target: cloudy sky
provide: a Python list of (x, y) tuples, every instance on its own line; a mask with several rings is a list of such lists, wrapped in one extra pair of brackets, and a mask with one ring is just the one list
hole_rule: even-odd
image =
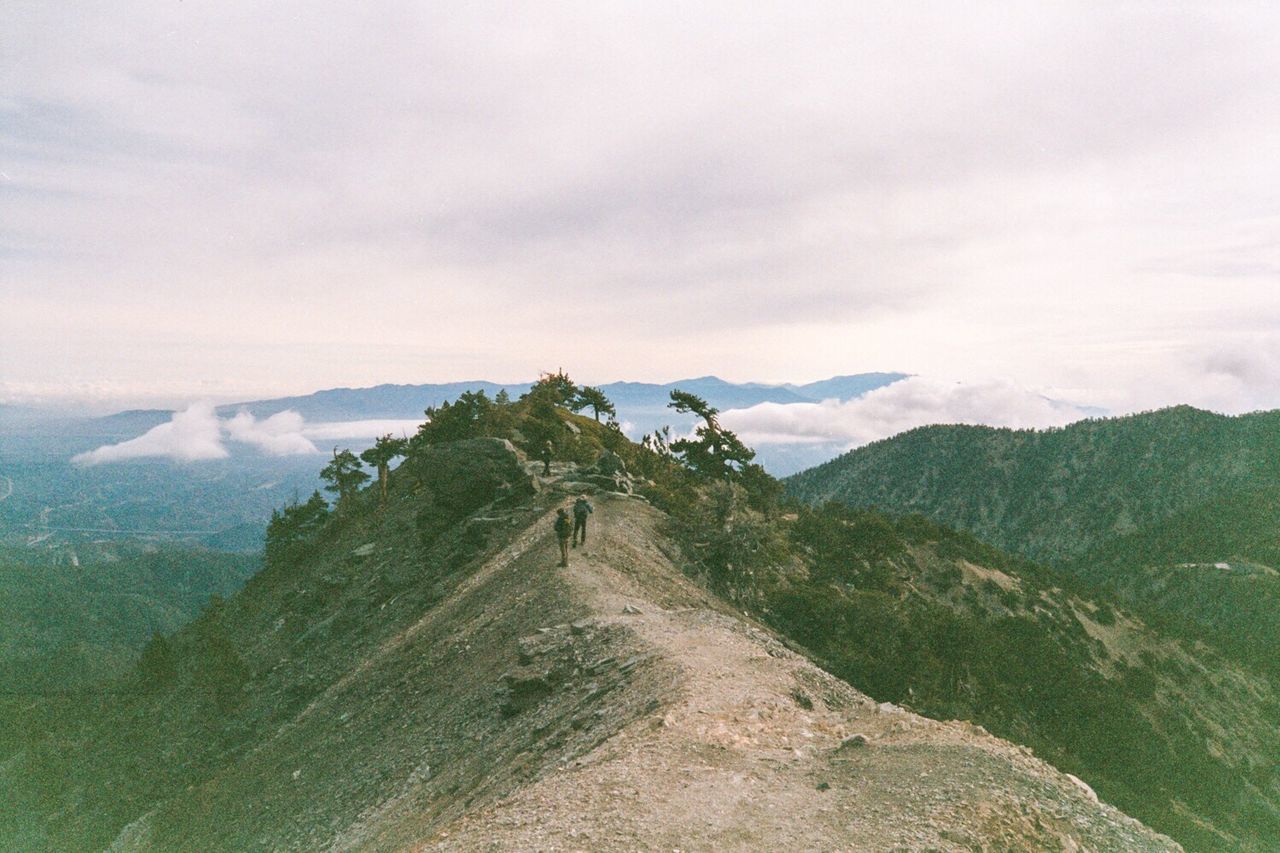
[(982, 384), (1122, 411), (1184, 401), (1228, 411), (1280, 406), (1280, 16), (1270, 3), (973, 3), (776, 3), (266, 3), (123, 0), (61, 4), (7, 0), (0, 16), (0, 400), (95, 399), (134, 404), (249, 398), (348, 385), (482, 378), (516, 382), (561, 365), (582, 381), (661, 380), (712, 373), (734, 380), (799, 381), (879, 369)]

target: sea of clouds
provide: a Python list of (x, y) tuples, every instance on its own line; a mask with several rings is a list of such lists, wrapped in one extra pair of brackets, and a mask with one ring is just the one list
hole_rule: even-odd
[[(850, 400), (787, 404), (768, 403), (721, 412), (720, 421), (751, 446), (826, 446), (834, 454), (931, 424), (965, 424), (1026, 429), (1059, 427), (1099, 414), (1102, 410), (1066, 401), (1006, 379), (954, 381), (928, 376), (913, 376)], [(411, 435), (417, 430), (418, 420), (378, 419), (308, 423), (302, 415), (290, 409), (261, 419), (243, 410), (231, 417), (220, 417), (212, 403), (200, 401), (173, 415), (172, 419), (135, 438), (74, 456), (71, 462), (82, 466), (150, 457), (187, 461), (227, 458), (234, 444), (271, 456), (321, 453), (316, 442), (372, 440), (381, 435)], [(1190, 395), (1195, 400), (1207, 399), (1215, 411), (1237, 412), (1255, 409), (1234, 384), (1258, 384), (1233, 361), (1216, 366), (1219, 374), (1211, 386)], [(1168, 404), (1159, 399), (1162, 387), (1149, 388), (1154, 407)], [(1184, 392), (1197, 389), (1193, 382), (1179, 385)], [(1118, 412), (1138, 410), (1130, 400)]]
[(220, 418), (211, 402), (197, 402), (174, 414), (169, 422), (157, 426), (133, 439), (100, 447), (73, 457), (72, 464), (86, 466), (144, 458), (165, 458), (186, 462), (226, 458), (231, 455), (228, 442), (247, 446), (267, 455), (280, 456), (321, 453), (314, 441), (373, 439), (384, 434), (411, 435), (416, 431), (419, 422), (410, 420), (378, 419), (308, 424), (303, 416), (289, 409), (260, 420), (245, 410), (229, 418)]
[(847, 450), (921, 426), (933, 424), (972, 424), (1016, 428), (1044, 428), (1061, 426), (1091, 416), (1090, 410), (1057, 400), (1005, 380), (953, 382), (935, 378), (916, 376), (879, 388), (852, 400), (789, 404), (764, 403), (749, 408), (725, 411), (720, 420), (751, 446), (771, 444), (835, 444)]

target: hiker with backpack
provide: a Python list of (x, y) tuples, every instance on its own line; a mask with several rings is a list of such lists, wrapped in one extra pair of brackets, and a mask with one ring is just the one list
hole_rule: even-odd
[(571, 526), (568, 511), (562, 507), (557, 510), (557, 515), (554, 526), (558, 541), (561, 556), (560, 567), (567, 567)]
[(580, 540), (585, 546), (587, 517), (593, 512), (593, 507), (587, 500), (585, 494), (581, 494), (574, 503), (573, 510), (573, 547), (577, 548)]
[(551, 474), (551, 462), (553, 454), (553, 445), (551, 441), (547, 439), (542, 446), (540, 459), (543, 463), (543, 467), (542, 476), (548, 476)]

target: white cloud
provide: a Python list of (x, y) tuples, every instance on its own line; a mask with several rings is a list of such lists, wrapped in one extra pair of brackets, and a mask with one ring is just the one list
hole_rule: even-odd
[(372, 439), (388, 434), (394, 437), (411, 436), (415, 434), (422, 420), (388, 419), (370, 419), (366, 420), (339, 422), (323, 422), (306, 426), (302, 431), (306, 437), (318, 440), (361, 439)]
[(222, 425), (232, 440), (252, 445), (273, 456), (319, 453), (317, 447), (303, 434), (304, 418), (297, 412), (286, 410), (259, 421), (249, 412), (243, 410)]
[(71, 461), (78, 465), (92, 465), (148, 457), (165, 457), (186, 462), (224, 458), (229, 455), (221, 440), (221, 425), (210, 402), (196, 402), (185, 410), (174, 414), (170, 422), (156, 426), (141, 436), (124, 442), (105, 446), (74, 456)]
[(858, 446), (927, 424), (978, 424), (1016, 428), (1040, 428), (1061, 426), (1089, 415), (1081, 409), (1049, 398), (1006, 381), (952, 382), (924, 377), (911, 377), (847, 402), (831, 401), (813, 404), (765, 404), (721, 413), (723, 425), (737, 432), (748, 445), (790, 443), (833, 443), (848, 447)]
[(225, 458), (230, 455), (224, 443), (225, 439), (253, 447), (270, 456), (315, 454), (320, 452), (313, 441), (373, 439), (386, 434), (397, 436), (414, 434), (420, 424), (419, 420), (377, 419), (307, 424), (303, 416), (296, 411), (286, 410), (260, 420), (245, 410), (228, 419), (219, 419), (211, 402), (194, 403), (183, 411), (175, 413), (171, 421), (153, 428), (142, 436), (77, 455), (70, 461), (78, 465), (92, 465), (149, 457), (191, 461)]

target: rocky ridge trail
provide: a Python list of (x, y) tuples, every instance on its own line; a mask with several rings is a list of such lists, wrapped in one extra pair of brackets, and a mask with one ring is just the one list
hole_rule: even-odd
[[(422, 513), (423, 495), (454, 488), (493, 493), (456, 450), (444, 450), (395, 482), (390, 506), (294, 576), (267, 578), (232, 602), (226, 620), (260, 675), (240, 716), (268, 734), (227, 758), (205, 781), (149, 808), (117, 835), (113, 849), (542, 850), (1175, 850), (1177, 845), (1097, 800), (1086, 786), (969, 723), (933, 721), (871, 699), (818, 668), (760, 624), (742, 615), (686, 577), (661, 512), (597, 476), (560, 463), (543, 479), (502, 441), (480, 445), (503, 488), (512, 481), (527, 497), (484, 505), (453, 528), (463, 557), (432, 562), (437, 548), (402, 535)], [(552, 525), (555, 509), (585, 490), (595, 505), (587, 541), (561, 570)], [(298, 601), (315, 609), (300, 618)]]
[[(559, 691), (574, 692), (573, 680), (588, 682), (584, 705), (602, 689), (600, 672), (611, 669), (642, 688), (642, 713), (581, 754), (563, 761), (507, 796), (436, 827), (416, 850), (598, 850), (923, 849), (1172, 850), (1178, 846), (1096, 799), (1089, 787), (967, 722), (937, 722), (871, 699), (818, 668), (766, 630), (711, 596), (675, 569), (659, 512), (627, 496), (600, 494), (586, 546), (573, 550), (569, 568), (559, 572), (587, 614), (568, 624), (545, 626), (522, 642), (522, 672), (505, 674), (510, 690), (525, 690), (506, 711), (535, 730), (555, 725), (539, 712), (538, 699)], [(614, 657), (556, 675), (555, 656), (576, 645), (588, 648), (602, 636), (614, 637)], [(606, 706), (569, 717), (571, 730), (612, 714)], [(531, 557), (553, 563), (555, 544), (548, 532)], [(551, 531), (550, 511), (532, 529)], [(394, 832), (381, 840), (409, 840)]]

